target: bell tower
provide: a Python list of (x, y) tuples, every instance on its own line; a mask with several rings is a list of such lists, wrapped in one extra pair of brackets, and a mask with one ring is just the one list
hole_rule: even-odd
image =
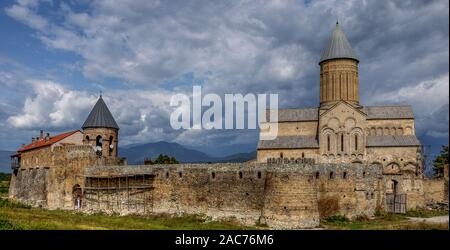
[(84, 134), (84, 138), (83, 140), (84, 144), (93, 146), (96, 152), (99, 156), (110, 157), (118, 157), (118, 152), (117, 148), (118, 144), (118, 134), (119, 128), (114, 118), (108, 108), (101, 95), (100, 95), (99, 99), (89, 114), (87, 118), (82, 127)]
[(320, 105), (321, 109), (325, 109), (340, 101), (345, 101), (355, 106), (355, 107), (359, 106), (359, 93), (358, 70), (358, 66), (359, 60), (353, 50), (338, 22), (337, 22), (326, 47), (319, 62), (320, 68)]

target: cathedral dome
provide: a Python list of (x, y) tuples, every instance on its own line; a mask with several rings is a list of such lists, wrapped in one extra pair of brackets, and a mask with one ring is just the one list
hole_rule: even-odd
[(319, 64), (327, 60), (334, 59), (353, 59), (359, 62), (359, 60), (352, 48), (344, 33), (340, 27), (337, 21), (335, 29), (334, 29), (326, 47), (322, 54)]

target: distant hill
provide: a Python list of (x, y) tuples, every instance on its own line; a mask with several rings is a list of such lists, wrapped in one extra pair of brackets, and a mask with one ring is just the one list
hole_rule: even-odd
[(179, 161), (183, 163), (204, 163), (209, 162), (213, 163), (220, 162), (243, 162), (256, 158), (256, 152), (248, 153), (241, 153), (223, 157), (215, 157), (194, 149), (189, 149), (177, 143), (173, 143), (161, 141), (159, 142), (136, 145), (134, 145), (119, 149), (119, 156), (128, 158), (128, 164), (133, 164), (142, 163), (146, 157), (147, 158), (155, 159), (160, 154), (164, 154), (175, 157)]
[(215, 162), (236, 162), (234, 163), (241, 162), (245, 162), (251, 160), (256, 159), (256, 151), (252, 151), (254, 152), (244, 153), (242, 153), (234, 154), (220, 158)]
[(10, 173), (11, 171), (10, 164), (11, 160), (10, 159), (10, 155), (14, 154), (14, 152), (10, 151), (1, 151), (0, 149), (0, 172), (6, 173)]

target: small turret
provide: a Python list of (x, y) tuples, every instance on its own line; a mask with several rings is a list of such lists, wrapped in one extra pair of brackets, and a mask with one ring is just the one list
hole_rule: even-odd
[(114, 118), (108, 108), (101, 95), (100, 95), (99, 99), (88, 116), (82, 127), (84, 134), (84, 143), (90, 145), (94, 147), (98, 155), (109, 157), (118, 157), (117, 145), (118, 147), (118, 135), (119, 127), (116, 122)]

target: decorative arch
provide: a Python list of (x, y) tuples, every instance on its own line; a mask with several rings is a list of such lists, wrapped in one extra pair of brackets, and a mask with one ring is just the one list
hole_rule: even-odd
[(356, 125), (356, 119), (353, 117), (349, 117), (345, 119), (344, 124), (345, 128), (349, 130), (347, 131), (349, 131), (355, 127)]
[(409, 161), (404, 164), (404, 165), (401, 169), (402, 171), (415, 172), (413, 173), (417, 172), (418, 168), (418, 164), (412, 161)]
[(356, 127), (350, 133), (350, 146), (351, 152), (357, 152), (362, 150), (364, 145), (363, 141), (364, 135), (363, 137), (363, 132), (362, 128)]
[(336, 117), (330, 117), (332, 118), (328, 119), (327, 123), (326, 123), (328, 127), (334, 129), (338, 129), (341, 125), (340, 120)]
[(336, 137), (333, 129), (328, 127), (326, 127), (322, 129), (322, 147), (326, 153), (327, 151), (328, 155), (330, 152), (334, 152), (335, 148), (336, 139), (334, 138)]
[(383, 172), (387, 174), (395, 174), (399, 172), (400, 170), (400, 164), (396, 163), (398, 162), (393, 161), (391, 162), (390, 162), (383, 168), (384, 170)]
[(408, 126), (406, 127), (405, 127), (404, 131), (404, 135), (413, 135), (413, 131), (412, 127)]
[(396, 129), (397, 131), (396, 127), (392, 127), (391, 130), (390, 134), (392, 135), (396, 135), (397, 133)]
[(383, 134), (383, 128), (382, 127), (378, 127), (376, 133), (377, 136), (382, 136)]

